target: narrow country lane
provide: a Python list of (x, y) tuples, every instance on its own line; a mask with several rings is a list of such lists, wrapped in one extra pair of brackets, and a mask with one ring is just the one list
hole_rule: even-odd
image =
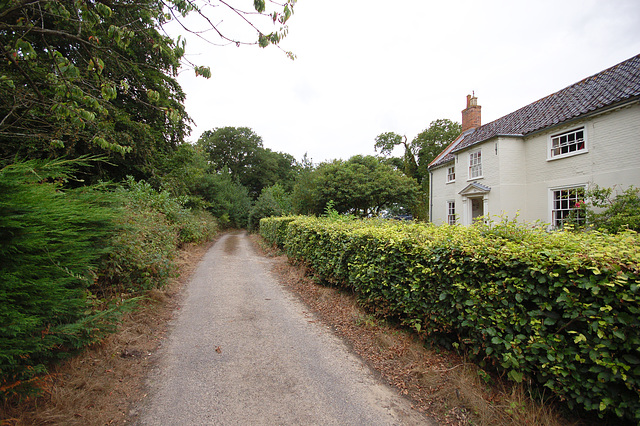
[(384, 384), (328, 329), (306, 312), (303, 304), (281, 287), (269, 271), (270, 260), (255, 253), (246, 232), (223, 235), (205, 256), (189, 282), (183, 305), (171, 326), (169, 335), (158, 353), (158, 367), (149, 379), (150, 392), (136, 422), (140, 425), (428, 425), (432, 422), (410, 408), (410, 403)]

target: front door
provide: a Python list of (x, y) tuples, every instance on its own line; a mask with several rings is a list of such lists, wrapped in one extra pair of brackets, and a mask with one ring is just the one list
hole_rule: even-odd
[(478, 218), (484, 215), (484, 207), (483, 198), (471, 198), (471, 212), (472, 222), (473, 222)]

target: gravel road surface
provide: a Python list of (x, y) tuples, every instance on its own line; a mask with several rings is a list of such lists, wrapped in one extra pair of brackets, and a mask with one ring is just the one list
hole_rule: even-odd
[(282, 288), (270, 271), (270, 260), (256, 253), (245, 233), (224, 234), (207, 253), (189, 282), (183, 305), (171, 325), (169, 334), (158, 354), (158, 367), (149, 379), (149, 392), (136, 424), (143, 425), (432, 425), (431, 421), (412, 409), (409, 402), (379, 380), (327, 327), (316, 321), (297, 298)]

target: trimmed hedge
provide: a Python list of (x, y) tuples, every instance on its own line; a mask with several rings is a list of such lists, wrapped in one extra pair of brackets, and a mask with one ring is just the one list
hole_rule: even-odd
[(267, 220), (260, 220), (259, 225), (259, 231), (261, 236), (271, 243), (282, 248), (286, 240), (287, 228), (289, 223), (296, 219), (296, 217), (289, 216), (285, 217), (272, 217)]
[(318, 218), (264, 218), (259, 227), (264, 238), (283, 247), (289, 256), (308, 263), (321, 278), (354, 289), (365, 304), (383, 314), (394, 317), (433, 340), (462, 348), (481, 364), (495, 366), (515, 381), (531, 379), (550, 389), (570, 405), (640, 421), (640, 239), (635, 231), (614, 235), (598, 233), (549, 232), (509, 222), (471, 227), (456, 227), (374, 220), (344, 222)]

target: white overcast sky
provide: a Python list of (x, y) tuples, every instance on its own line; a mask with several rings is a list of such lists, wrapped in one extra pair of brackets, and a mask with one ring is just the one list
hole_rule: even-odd
[[(192, 69), (181, 72), (178, 79), (187, 95), (185, 108), (195, 122), (189, 141), (196, 141), (203, 131), (228, 126), (252, 128), (263, 140), (264, 147), (291, 154), (299, 161), (306, 152), (314, 163), (361, 154), (374, 154), (374, 139), (380, 133), (392, 131), (412, 139), (434, 120), (444, 118), (460, 122), (467, 95), (474, 91), (482, 108), (482, 123), (487, 123), (567, 86), (640, 53), (640, 0), (437, 0), (299, 0), (289, 23), (289, 34), (281, 46), (296, 53), (298, 59), (291, 61), (277, 48), (213, 46), (189, 39), (187, 46), (188, 58), (196, 64), (211, 66), (212, 78), (195, 78)], [(232, 36), (243, 30), (240, 24), (230, 18), (216, 15), (221, 8), (211, 8), (207, 14)], [(252, 1), (238, 0), (234, 3), (251, 9)]]

